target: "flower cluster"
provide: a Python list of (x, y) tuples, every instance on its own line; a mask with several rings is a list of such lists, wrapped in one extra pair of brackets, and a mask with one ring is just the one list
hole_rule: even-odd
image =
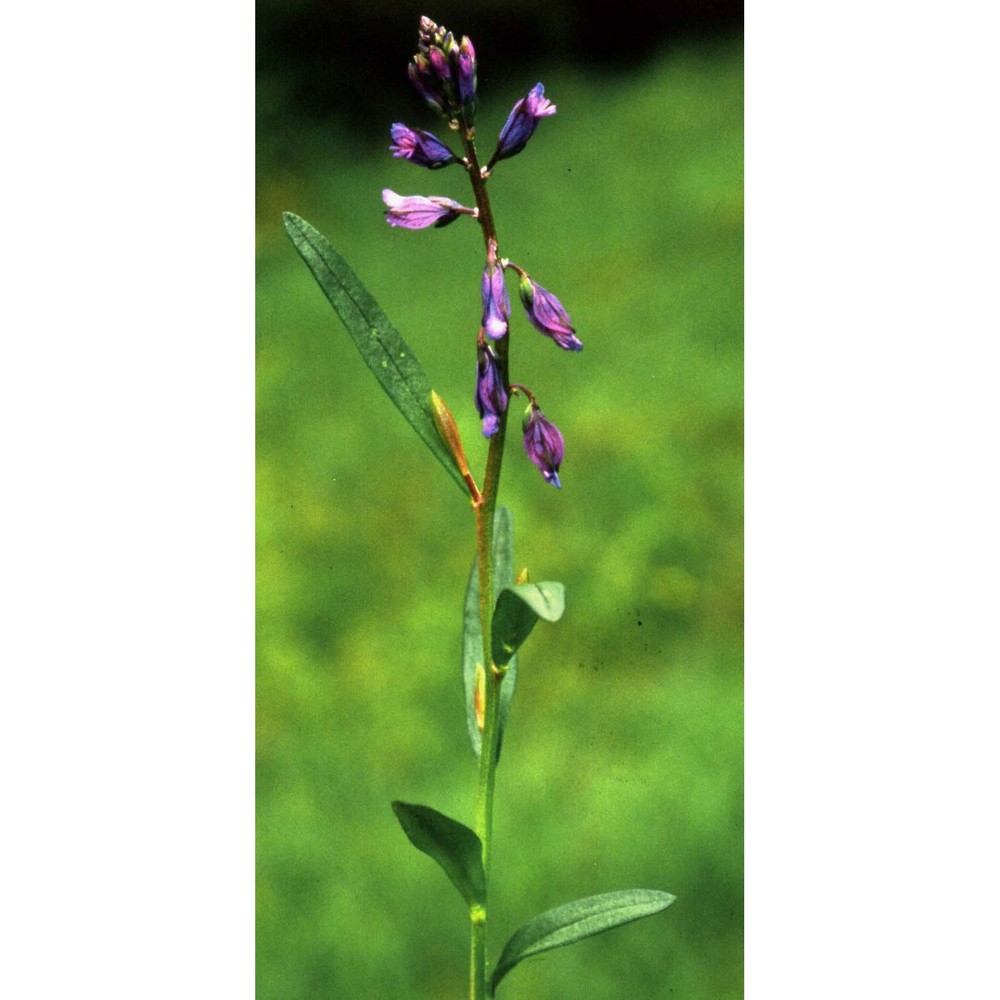
[(473, 124), (476, 110), (476, 82), (477, 66), (475, 53), (471, 40), (466, 36), (457, 44), (451, 32), (423, 16), (420, 22), (418, 50), (408, 68), (410, 79), (430, 108), (451, 124), (460, 122), (468, 127)]
[(523, 386), (508, 382), (506, 341), (511, 311), (505, 276), (509, 269), (518, 276), (520, 299), (530, 324), (566, 351), (582, 350), (569, 316), (559, 299), (514, 262), (500, 257), (485, 187), (496, 163), (522, 153), (542, 118), (553, 116), (558, 108), (544, 97), (544, 87), (540, 82), (515, 104), (499, 134), (495, 151), (485, 167), (480, 168), (476, 157), (474, 120), (477, 108), (475, 49), (467, 36), (457, 42), (451, 32), (423, 16), (420, 23), (418, 50), (409, 64), (409, 77), (428, 105), (461, 136), (465, 156), (459, 156), (436, 135), (398, 122), (391, 125), (391, 152), (396, 157), (435, 171), (458, 162), (471, 175), (477, 208), (468, 208), (446, 197), (402, 196), (387, 188), (383, 192), (388, 224), (415, 230), (448, 225), (464, 214), (479, 220), (486, 241), (486, 259), (481, 282), (482, 313), (477, 338), (477, 374), (474, 401), (481, 420), (484, 437), (491, 438), (503, 429), (510, 394), (521, 393), (530, 400), (523, 424), (524, 450), (547, 481), (560, 488), (558, 471), (564, 455), (563, 435), (542, 413), (533, 394)]

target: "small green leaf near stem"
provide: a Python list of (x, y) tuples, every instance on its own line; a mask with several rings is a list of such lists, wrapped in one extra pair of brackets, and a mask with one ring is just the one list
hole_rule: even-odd
[(483, 906), (485, 899), (485, 881), (481, 861), (481, 844), (476, 834), (463, 824), (429, 807), (397, 801), (392, 802), (393, 810), (407, 837), (414, 846), (437, 862), (471, 908)]
[(502, 978), (522, 960), (552, 949), (564, 946), (605, 931), (659, 912), (673, 903), (675, 898), (672, 894), (656, 890), (632, 889), (611, 892), (574, 901), (541, 914), (516, 932), (504, 948), (491, 978), (490, 995), (494, 993)]

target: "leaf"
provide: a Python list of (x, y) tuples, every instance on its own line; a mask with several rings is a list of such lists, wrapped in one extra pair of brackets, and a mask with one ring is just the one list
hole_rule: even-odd
[(392, 325), (373, 297), (350, 267), (324, 236), (308, 223), (296, 215), (286, 212), (283, 217), (286, 230), (294, 245), (342, 321), (362, 356), (386, 393), (421, 439), (445, 467), (460, 489), (467, 495), (468, 489), (435, 425), (430, 403), (431, 388), (425, 372), (407, 343)]
[(500, 665), (506, 664), (526, 639), (539, 619), (555, 623), (561, 618), (565, 605), (563, 584), (556, 582), (541, 582), (520, 584), (506, 587), (499, 592), (492, 625), (492, 651), (494, 662)]
[[(479, 605), (478, 566), (474, 559), (466, 594), (463, 612), (463, 646), (462, 665), (469, 737), (474, 753), (479, 757), (481, 746), (481, 734), (476, 723), (474, 704), (475, 675), (477, 663), (482, 663), (483, 649)], [(509, 508), (501, 506), (496, 511), (494, 522), (493, 550), (495, 587), (504, 587), (513, 584), (513, 533), (512, 516)], [(506, 675), (501, 686), (499, 726), (499, 738), (501, 742), (516, 683), (517, 664), (515, 656), (510, 661)]]
[(426, 806), (405, 803), (397, 800), (392, 802), (392, 808), (407, 837), (415, 847), (435, 860), (445, 872), (469, 906), (485, 904), (485, 879), (482, 861), (482, 844), (476, 833), (464, 825)]
[(504, 976), (523, 959), (551, 950), (661, 911), (675, 901), (675, 895), (655, 890), (632, 889), (615, 891), (578, 900), (543, 913), (518, 930), (505, 945), (491, 978), (491, 994)]

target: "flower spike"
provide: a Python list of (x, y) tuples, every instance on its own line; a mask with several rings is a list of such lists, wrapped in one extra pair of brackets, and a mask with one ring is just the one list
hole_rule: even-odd
[(408, 71), (411, 81), (429, 106), (453, 127), (458, 127), (459, 121), (470, 128), (474, 121), (476, 106), (476, 56), (471, 40), (464, 36), (459, 44), (451, 32), (426, 17), (422, 17), (420, 23), (418, 50), (409, 64)]

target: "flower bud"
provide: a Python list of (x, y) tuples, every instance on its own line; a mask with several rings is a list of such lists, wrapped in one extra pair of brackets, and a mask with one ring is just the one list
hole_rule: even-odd
[(575, 335), (575, 331), (565, 310), (557, 298), (522, 271), (519, 284), (519, 293), (529, 321), (542, 333), (552, 338), (562, 349), (580, 351), (584, 345)]
[(475, 404), (482, 420), (483, 435), (488, 438), (493, 436), (499, 428), (499, 418), (506, 411), (508, 403), (508, 395), (503, 382), (498, 358), (480, 329), (477, 348), (477, 382), (475, 398)]
[(542, 83), (538, 83), (527, 95), (515, 104), (499, 136), (497, 148), (487, 167), (488, 170), (498, 161), (515, 155), (523, 149), (533, 134), (541, 117), (555, 115), (557, 107), (544, 98), (544, 88)]
[(539, 470), (545, 480), (560, 489), (561, 485), (557, 472), (564, 458), (564, 443), (563, 436), (555, 425), (545, 418), (533, 400), (527, 410), (523, 425), (524, 445), (528, 457)]
[(437, 169), (458, 161), (448, 146), (431, 133), (422, 130), (412, 129), (402, 123), (395, 123), (390, 127), (393, 141), (390, 150), (395, 158), (404, 158), (415, 164), (432, 169)]
[(462, 214), (477, 215), (477, 210), (467, 208), (447, 198), (441, 197), (425, 197), (417, 195), (403, 197), (388, 189), (382, 191), (383, 202), (389, 207), (385, 214), (390, 225), (413, 229), (420, 229), (432, 226), (442, 227), (452, 222)]

